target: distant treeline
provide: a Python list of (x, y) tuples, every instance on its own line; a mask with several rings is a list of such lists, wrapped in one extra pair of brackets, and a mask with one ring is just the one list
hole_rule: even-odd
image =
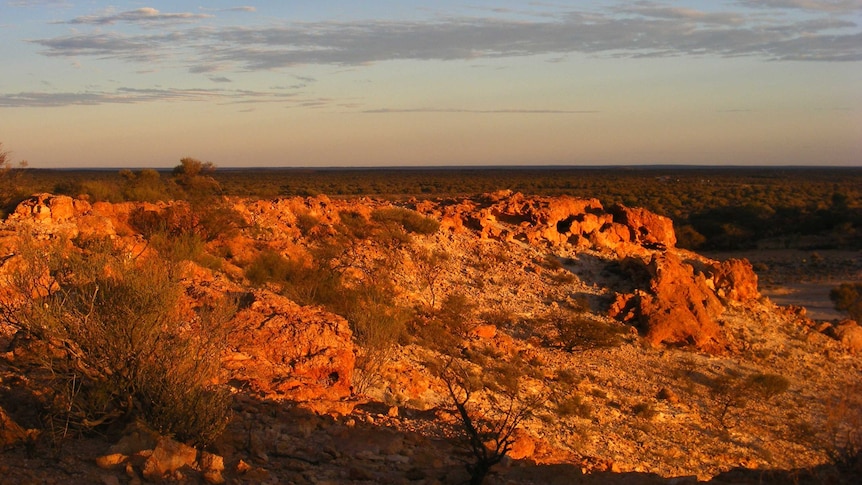
[[(747, 249), (765, 245), (802, 248), (862, 248), (862, 168), (808, 168), (786, 167), (735, 168), (667, 167), (615, 167), (593, 168), (548, 167), (544, 168), (501, 168), (341, 169), (219, 169), (209, 174), (218, 184), (217, 194), (266, 198), (325, 194), (331, 197), (367, 196), (394, 199), (433, 198), (475, 194), (507, 189), (530, 195), (566, 195), (598, 198), (606, 206), (620, 203), (629, 206), (639, 206), (672, 218), (675, 222), (681, 247), (697, 249)], [(165, 200), (184, 196), (176, 180), (176, 171), (26, 170), (16, 178), (16, 192), (20, 194), (45, 191), (108, 201), (137, 200)]]

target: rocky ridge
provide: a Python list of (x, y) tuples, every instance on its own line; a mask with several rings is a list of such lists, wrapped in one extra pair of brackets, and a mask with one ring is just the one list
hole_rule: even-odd
[[(837, 471), (814, 468), (826, 462), (824, 437), (803, 429), (828, 422), (830, 410), (860, 379), (859, 326), (852, 322), (812, 322), (759, 296), (756, 275), (746, 260), (714, 261), (676, 248), (672, 221), (639, 208), (603, 207), (598, 200), (533, 197), (503, 192), (476, 197), (400, 204), (440, 222), (440, 230), (387, 253), (375, 240), (361, 241), (350, 255), (352, 264), (394, 254), (396, 299), (412, 307), (427, 305), (432, 293), (464, 295), (476, 306), (468, 335), (459, 343), (464, 353), (484, 353), (529, 363), (529, 383), (560, 382), (566, 374), (565, 398), (579, 401), (587, 411), (564, 416), (547, 409), (525, 422), (508, 464), (495, 479), (515, 483), (551, 483), (548, 469), (571, 482), (662, 483), (673, 476), (722, 481), (722, 472), (741, 468), (755, 471), (729, 476), (731, 481), (757, 480), (769, 470), (809, 470), (816, 481)], [(354, 390), (357, 349), (348, 321), (319, 307), (298, 305), (269, 287), (250, 289), (242, 271), (262, 250), (274, 250), (294, 259), (308, 257), (317, 236), (334, 233), (345, 212), (358, 213), (368, 221), (373, 211), (392, 203), (372, 200), (334, 200), (324, 197), (263, 201), (230, 200), (232, 207), (247, 223), (238, 235), (208, 242), (208, 253), (231, 255), (216, 272), (188, 261), (184, 281), (191, 302), (216, 294), (241, 294), (241, 308), (231, 323), (230, 343), (221, 360), (223, 382), (235, 389), (235, 419), (211, 455), (153, 436), (132, 450), (121, 445), (147, 432), (127, 429), (115, 443), (93, 442), (64, 458), (65, 477), (52, 473), (46, 457), (26, 465), (21, 444), (36, 442), (38, 418), (11, 404), (28, 377), (17, 364), (24, 349), (8, 327), (3, 327), (0, 350), (4, 348), (0, 400), (0, 442), (16, 468), (1, 470), (23, 480), (122, 483), (168, 478), (219, 483), (223, 478), (238, 483), (451, 483), (464, 479), (460, 453), (451, 438), (459, 432), (456, 415), (449, 409), (442, 384), (425, 366), (436, 352), (414, 339), (402, 340), (363, 396)], [(0, 227), (0, 245), (6, 258), (0, 272), (14, 265), (16, 238), (24, 231), (42, 238), (110, 236), (133, 248), (147, 245), (130, 220), (136, 210), (163, 211), (171, 204), (104, 204), (41, 193), (22, 204)], [(775, 372), (790, 379), (790, 391), (763, 402), (753, 400), (734, 407), (732, 428), (716, 423), (717, 398), (709, 385), (723, 378)], [(573, 305), (605, 326), (631, 330), (615, 346), (572, 350), (559, 345), (559, 333), (544, 320), (545, 314)], [(447, 254), (433, 285), (422, 277), (415, 248)], [(303, 227), (303, 217), (315, 219), (314, 228)]]

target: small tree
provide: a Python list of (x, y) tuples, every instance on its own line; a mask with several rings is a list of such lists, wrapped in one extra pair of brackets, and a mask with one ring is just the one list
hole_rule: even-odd
[(467, 466), (471, 485), (479, 485), (483, 483), (491, 468), (500, 462), (511, 449), (515, 441), (514, 434), (524, 420), (531, 416), (533, 412), (544, 400), (544, 396), (538, 395), (527, 396), (522, 392), (517, 383), (513, 386), (506, 384), (497, 387), (504, 392), (500, 395), (486, 393), (490, 407), (484, 412), (479, 412), (473, 399), (477, 393), (487, 391), (486, 384), (480, 375), (471, 372), (451, 357), (439, 374), (445, 384), (452, 404), (457, 412), (461, 422), (464, 442), (473, 459)]
[(151, 169), (144, 169), (137, 173), (130, 170), (122, 170), (118, 173), (123, 180), (122, 194), (125, 200), (150, 202), (165, 201), (172, 199), (158, 171)]
[(212, 162), (203, 162), (193, 158), (188, 157), (180, 159), (180, 164), (173, 169), (174, 179), (177, 185), (182, 188), (188, 197), (192, 199), (205, 198), (219, 191), (220, 185), (212, 176), (216, 168)]
[(724, 375), (720, 376), (709, 383), (709, 389), (710, 395), (716, 405), (714, 413), (719, 424), (725, 429), (729, 429), (736, 425), (731, 422), (731, 416), (735, 410), (744, 408), (750, 400), (759, 398), (767, 401), (787, 390), (790, 383), (788, 379), (780, 375), (756, 373), (744, 377), (740, 376)]
[(449, 254), (439, 251), (432, 251), (422, 248), (417, 248), (413, 254), (413, 261), (417, 269), (417, 273), (422, 283), (429, 291), (429, 297), (428, 304), (429, 308), (433, 310), (436, 306), (438, 295), (438, 283), (443, 274), (444, 268), (449, 259)]
[(22, 172), (27, 166), (27, 161), (21, 161), (17, 167), (13, 167), (10, 159), (8, 151), (3, 150), (3, 145), (0, 141), (0, 216), (4, 215), (6, 211), (11, 209), (13, 204), (17, 203), (22, 195)]

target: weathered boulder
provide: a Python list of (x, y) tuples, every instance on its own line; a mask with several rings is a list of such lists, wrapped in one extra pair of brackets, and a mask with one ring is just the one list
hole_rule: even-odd
[(658, 215), (642, 208), (631, 208), (620, 205), (616, 205), (608, 210), (614, 217), (614, 222), (622, 224), (630, 229), (635, 241), (647, 247), (666, 248), (674, 247), (677, 242), (672, 220), (666, 217)]
[(167, 475), (177, 471), (184, 467), (194, 468), (197, 458), (197, 449), (166, 437), (162, 437), (158, 441), (155, 448), (144, 464), (142, 471), (144, 477), (149, 480), (154, 481), (160, 481)]
[(314, 307), (303, 307), (286, 298), (264, 290), (258, 290), (252, 294), (253, 302), (239, 312), (231, 324), (233, 329), (227, 346), (233, 350), (223, 357), (223, 367), (228, 370), (231, 379), (247, 382), (253, 390), (270, 397), (279, 397), (299, 401), (319, 399), (335, 400), (350, 396), (355, 358), (355, 350), (349, 325), (343, 318)]
[(662, 343), (675, 344), (692, 344), (703, 350), (716, 350), (721, 347), (723, 340), (716, 318), (723, 312), (723, 307), (714, 293), (708, 286), (703, 274), (695, 274), (692, 266), (683, 262), (679, 257), (670, 253), (653, 256), (646, 268), (651, 276), (648, 288), (636, 290), (634, 293), (619, 295), (609, 311), (611, 316), (620, 320), (635, 323), (641, 330), (646, 340), (655, 345)]
[(508, 457), (516, 460), (532, 458), (537, 449), (536, 440), (523, 429), (517, 428), (513, 434), (511, 447), (507, 454)]
[(761, 296), (758, 290), (758, 277), (751, 264), (747, 259), (729, 259), (723, 262), (714, 264), (712, 268), (713, 273), (712, 276), (716, 292), (719, 297), (739, 302), (744, 302), (757, 299)]
[(47, 193), (43, 193), (34, 195), (20, 203), (10, 217), (21, 220), (30, 220), (43, 223), (58, 223), (67, 222), (77, 216), (89, 212), (91, 208), (90, 204), (84, 200), (74, 199), (68, 196), (60, 195), (54, 195)]
[(832, 330), (833, 337), (839, 341), (845, 349), (852, 353), (862, 352), (862, 326), (853, 320), (845, 320), (834, 326)]

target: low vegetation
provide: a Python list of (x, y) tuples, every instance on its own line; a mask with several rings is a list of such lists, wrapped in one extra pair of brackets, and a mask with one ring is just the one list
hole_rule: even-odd
[(830, 298), (833, 302), (837, 310), (847, 312), (850, 318), (858, 322), (862, 322), (862, 283), (844, 283), (832, 289), (830, 293)]
[(53, 346), (55, 351), (43, 355), (38, 364), (44, 367), (48, 392), (45, 398), (48, 426), (56, 440), (113, 424), (140, 419), (154, 429), (184, 441), (205, 445), (219, 435), (227, 424), (229, 412), (229, 393), (211, 384), (227, 330), (226, 323), (232, 313), (232, 305), (225, 301), (215, 301), (189, 315), (182, 311), (182, 291), (168, 263), (155, 257), (129, 258), (129, 254), (108, 240), (61, 241), (50, 245), (26, 239), (20, 246), (21, 259), (18, 270), (12, 277), (17, 294), (24, 297), (5, 301), (3, 319), (30, 335), (33, 346)]

